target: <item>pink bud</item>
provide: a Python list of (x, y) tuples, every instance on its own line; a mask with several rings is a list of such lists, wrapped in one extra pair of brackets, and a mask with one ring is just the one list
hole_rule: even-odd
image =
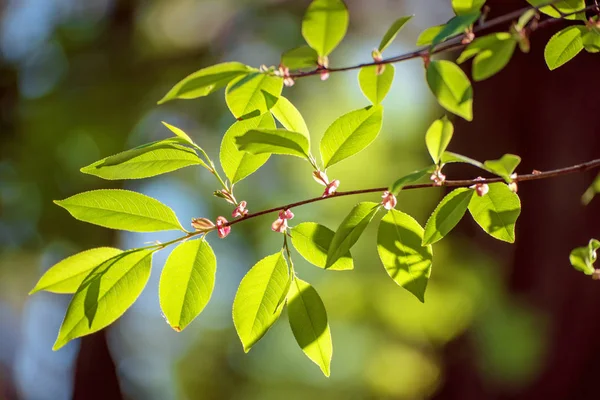
[(235, 198), (233, 197), (232, 193), (227, 190), (223, 189), (215, 192), (214, 193), (216, 196), (224, 199), (231, 204), (236, 204)]
[(215, 224), (211, 221), (206, 218), (193, 218), (191, 224), (194, 229), (198, 231), (208, 231), (215, 227)]
[(388, 210), (390, 210), (396, 207), (397, 201), (396, 197), (391, 193), (389, 191), (385, 191), (382, 196), (383, 199), (381, 204)]
[(328, 70), (325, 70), (325, 69), (320, 72), (320, 77), (321, 81), (324, 81), (328, 79), (329, 78), (329, 74)]
[(231, 229), (231, 227), (226, 225), (224, 225), (228, 223), (227, 219), (221, 216), (219, 216), (216, 221), (217, 230), (219, 238), (224, 238), (230, 233)]
[(290, 211), (292, 210), (286, 209), (288, 210), (283, 210), (279, 212), (279, 218), (285, 220), (292, 219), (294, 218), (294, 214)]
[(285, 77), (283, 81), (285, 87), (290, 87), (294, 86), (295, 83), (294, 79), (288, 76), (289, 77)]
[(340, 181), (336, 179), (337, 180), (334, 180), (327, 185), (322, 197), (328, 197), (334, 194), (337, 190), (340, 184)]
[(435, 186), (441, 186), (444, 184), (446, 177), (441, 171), (441, 168), (438, 167), (432, 175), (431, 174), (430, 180), (433, 181)]
[(325, 172), (318, 170), (314, 171), (313, 172), (313, 177), (317, 183), (322, 184), (320, 185), (327, 186), (329, 183), (329, 181), (327, 176)]
[[(476, 192), (479, 197), (481, 197), (485, 195), (489, 192), (489, 186), (485, 183), (477, 183), (469, 187), (471, 189), (475, 189)], [(485, 179), (481, 177), (477, 177), (477, 178), (473, 180), (477, 181), (485, 181)]]
[(511, 180), (513, 180), (508, 185), (509, 189), (514, 193), (517, 193), (518, 189), (518, 186), (516, 181), (515, 180), (517, 177), (517, 173), (514, 173), (510, 175)]
[(239, 217), (243, 217), (247, 215), (248, 214), (248, 210), (246, 209), (246, 205), (247, 205), (246, 201), (241, 201), (237, 207), (236, 207), (232, 213), (232, 216), (235, 218)]
[(277, 220), (273, 222), (271, 229), (276, 232), (283, 233), (287, 230), (288, 226), (287, 223), (287, 219), (278, 218)]

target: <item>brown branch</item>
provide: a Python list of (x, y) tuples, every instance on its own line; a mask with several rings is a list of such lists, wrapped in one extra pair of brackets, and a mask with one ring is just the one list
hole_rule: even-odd
[[(279, 211), (293, 208), (320, 201), (347, 196), (372, 193), (383, 192), (390, 189), (387, 187), (378, 187), (376, 188), (365, 189), (350, 191), (338, 192), (331, 196), (325, 197), (316, 197), (253, 213), (239, 219), (231, 221), (225, 225), (230, 226), (243, 221)], [(583, 172), (600, 167), (600, 159), (596, 159), (588, 162), (567, 167), (543, 172), (536, 172), (531, 174), (519, 175), (512, 181), (516, 182), (521, 182), (552, 178), (570, 174)], [(443, 186), (450, 187), (468, 187), (476, 184), (504, 182), (504, 178), (499, 177), (480, 180), (471, 179), (467, 180), (449, 180), (444, 182)], [(440, 187), (432, 183), (424, 183), (404, 186), (401, 190), (407, 190), (427, 188)]]
[[(288, 75), (294, 79), (317, 75), (326, 72), (332, 73), (360, 69), (364, 67), (386, 64), (390, 64), (418, 58), (425, 58), (435, 54), (460, 49), (469, 45), (461, 43), (463, 34), (450, 38), (441, 43), (432, 50), (430, 46), (425, 47), (408, 53), (378, 61), (368, 62), (350, 66), (334, 68), (319, 68), (303, 72), (293, 72)], [(553, 2), (535, 7), (527, 7), (493, 19), (478, 25), (472, 32), (477, 33), (509, 22), (515, 20), (528, 10), (538, 10), (541, 8), (552, 4)], [(550, 25), (563, 20), (569, 16), (596, 9), (596, 5), (592, 5), (572, 13), (561, 14), (561, 18), (551, 18), (538, 23), (535, 29), (531, 29), (530, 33), (541, 27)]]

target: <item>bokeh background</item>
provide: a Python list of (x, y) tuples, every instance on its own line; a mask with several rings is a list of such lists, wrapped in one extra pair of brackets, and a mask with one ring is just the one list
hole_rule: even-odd
[[(184, 223), (193, 217), (229, 215), (229, 207), (211, 195), (217, 184), (206, 171), (190, 167), (165, 176), (132, 182), (108, 181), (79, 173), (79, 168), (121, 150), (171, 135), (159, 121), (182, 127), (217, 160), (220, 138), (233, 121), (221, 94), (192, 101), (176, 101), (157, 107), (156, 102), (178, 80), (199, 68), (223, 61), (239, 61), (252, 65), (277, 65), (281, 52), (303, 43), (299, 25), (309, 0), (3, 0), (0, 7), (0, 399), (301, 399), (314, 397), (342, 399), (600, 399), (597, 381), (600, 371), (600, 285), (569, 267), (568, 252), (600, 234), (600, 200), (583, 207), (579, 198), (593, 178), (594, 172), (523, 184), (519, 189), (523, 204), (515, 245), (499, 243), (484, 234), (468, 216), (449, 237), (435, 246), (435, 264), (424, 305), (388, 278), (375, 252), (376, 224), (372, 225), (354, 249), (356, 268), (353, 272), (321, 271), (295, 256), (299, 275), (316, 286), (328, 310), (334, 343), (332, 377), (327, 380), (297, 347), (284, 316), (248, 355), (243, 352), (231, 322), (231, 304), (240, 279), (257, 260), (278, 250), (281, 239), (269, 229), (273, 218), (266, 217), (235, 226), (227, 240), (209, 239), (218, 257), (217, 285), (210, 303), (198, 319), (182, 333), (172, 332), (161, 315), (157, 297), (158, 278), (169, 251), (156, 254), (150, 283), (134, 306), (110, 328), (51, 352), (69, 297), (46, 293), (26, 296), (41, 274), (55, 262), (84, 249), (101, 246), (133, 247), (173, 237), (171, 233), (145, 234), (120, 233), (76, 221), (51, 202), (82, 191), (103, 188), (127, 188), (149, 194), (172, 207)], [(518, 53), (502, 73), (475, 86), (475, 119), (471, 124), (455, 118), (456, 132), (450, 149), (484, 161), (511, 152), (522, 156), (521, 173), (570, 165), (600, 156), (600, 118), (597, 83), (600, 58), (585, 53), (552, 74), (543, 65), (542, 46), (558, 26), (535, 33), (531, 54)], [(385, 101), (384, 127), (378, 140), (361, 154), (330, 169), (329, 175), (341, 180), (341, 190), (383, 186), (428, 162), (423, 135), (432, 120), (444, 114), (427, 89), (420, 59), (398, 64), (394, 86)], [(388, 26), (401, 15), (416, 14), (388, 51), (388, 56), (412, 50), (418, 34), (428, 26), (443, 23), (453, 15), (448, 0), (347, 0), (352, 20), (347, 37), (331, 57), (332, 67), (367, 61)], [(334, 73), (326, 83), (310, 77), (283, 91), (303, 113), (316, 143), (328, 125), (341, 114), (368, 104), (358, 88), (356, 72)], [(238, 184), (236, 194), (254, 211), (322, 193), (305, 162), (275, 155), (260, 171)], [(298, 208), (293, 223), (315, 219), (334, 229), (358, 198), (342, 198)], [(444, 189), (403, 192), (398, 205), (424, 224)], [(526, 5), (524, 0), (488, 0), (493, 17)], [(473, 178), (480, 172), (469, 167), (447, 167), (448, 178)]]

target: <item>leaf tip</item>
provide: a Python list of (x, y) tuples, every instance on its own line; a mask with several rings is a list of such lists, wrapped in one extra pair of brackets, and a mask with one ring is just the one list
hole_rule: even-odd
[(178, 333), (182, 331), (182, 328), (179, 326), (172, 326), (172, 329), (177, 332), (178, 332)]

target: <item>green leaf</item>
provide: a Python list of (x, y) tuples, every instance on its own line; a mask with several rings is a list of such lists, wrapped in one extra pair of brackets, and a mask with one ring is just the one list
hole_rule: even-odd
[(325, 268), (331, 268), (341, 257), (345, 256), (350, 249), (357, 241), (380, 208), (380, 204), (369, 202), (361, 202), (355, 206), (341, 223), (334, 235), (328, 250)]
[(504, 32), (489, 35), (476, 39), (466, 48), (456, 62), (461, 63), (470, 58), (475, 56), (473, 64), (473, 80), (478, 81), (486, 79), (494, 75), (504, 68), (510, 60), (518, 43), (511, 34)]
[(595, 239), (591, 239), (588, 244), (588, 246), (575, 248), (570, 254), (570, 262), (575, 269), (584, 273), (587, 275), (592, 275), (595, 271), (594, 263), (597, 259), (597, 251), (600, 247), (600, 241)]
[(599, 173), (593, 182), (588, 188), (585, 192), (582, 197), (582, 203), (585, 205), (589, 204), (595, 196), (596, 194), (600, 193), (600, 175)]
[(240, 119), (246, 116), (255, 114), (260, 115), (265, 113), (271, 109), (276, 103), (282, 91), (284, 79), (259, 72), (254, 72), (235, 79), (228, 84), (225, 93), (226, 102), (230, 110), (235, 117)]
[(406, 186), (417, 182), (425, 177), (429, 177), (435, 170), (435, 166), (429, 166), (429, 167), (416, 171), (402, 177), (395, 181), (395, 183), (389, 188), (390, 192), (396, 195)]
[(445, 27), (445, 23), (444, 25), (439, 25), (430, 27), (424, 30), (419, 36), (416, 43), (417, 46), (426, 46), (431, 45), (434, 39), (440, 32)]
[(391, 43), (396, 37), (399, 32), (408, 21), (412, 19), (414, 15), (406, 16), (401, 17), (394, 22), (390, 27), (383, 37), (380, 43), (378, 48), (379, 52), (383, 52)]
[(420, 301), (424, 303), (424, 295), (431, 272), (433, 254), (431, 245), (425, 246), (421, 245), (424, 231), (417, 221), (405, 213), (392, 209), (382, 219), (379, 226), (377, 238), (377, 249), (381, 260), (389, 276), (400, 286), (414, 294)]
[(243, 345), (244, 351), (248, 352), (255, 343), (259, 341), (278, 318), (281, 313), (283, 304), (278, 305), (280, 300), (284, 293), (289, 279), (287, 263), (282, 253), (280, 252), (264, 258), (254, 265), (241, 281), (233, 303), (233, 319), (236, 330)]
[(287, 51), (282, 54), (280, 63), (291, 70), (306, 68), (312, 68), (317, 66), (318, 62), (318, 55), (316, 51), (312, 48), (306, 45), (301, 46)]
[[(304, 222), (292, 228), (291, 233), (292, 243), (294, 247), (302, 257), (312, 264), (320, 268), (326, 269), (327, 255), (334, 236), (334, 232), (325, 226), (312, 222)], [(351, 270), (354, 268), (352, 256), (348, 251), (327, 269), (333, 270)]]
[(445, 116), (444, 117), (433, 122), (426, 133), (425, 139), (428, 151), (431, 156), (434, 163), (438, 165), (444, 153), (452, 138), (454, 130), (454, 127), (451, 121)]
[(132, 179), (138, 179), (150, 177), (174, 171), (189, 166), (200, 165), (208, 169), (208, 166), (199, 158), (194, 150), (178, 144), (183, 139), (177, 138), (172, 138), (151, 143), (134, 148), (103, 159), (95, 162), (81, 169), (81, 172), (109, 180)]
[(493, 183), (489, 185), (489, 192), (485, 195), (481, 197), (476, 195), (472, 197), (468, 208), (475, 221), (490, 235), (499, 240), (511, 243), (515, 242), (515, 224), (520, 213), (521, 209), (520, 199), (517, 194), (513, 193), (505, 183)]
[(452, 62), (443, 60), (431, 61), (427, 71), (427, 82), (432, 92), (438, 100), (439, 104), (447, 110), (469, 121), (473, 119), (472, 109), (473, 93), (470, 81), (463, 71), (457, 65)]
[(438, 44), (444, 41), (457, 35), (464, 34), (467, 29), (475, 22), (476, 22), (480, 15), (479, 11), (471, 13), (462, 15), (458, 15), (449, 20), (432, 40), (431, 46), (434, 47)]
[[(539, 11), (548, 15), (555, 18), (561, 18), (561, 14), (569, 14), (583, 9), (586, 7), (585, 0), (563, 0), (561, 1), (556, 1), (550, 6), (541, 7)], [(585, 13), (577, 13), (564, 18), (571, 20), (585, 20)], [(550, 2), (547, 0), (527, 0), (531, 5), (536, 6), (544, 5)]]
[(270, 110), (274, 117), (282, 124), (285, 129), (303, 134), (309, 139), (309, 133), (308, 128), (301, 114), (295, 106), (285, 97), (281, 96), (275, 106)]
[(349, 21), (349, 16), (346, 6), (342, 0), (313, 0), (309, 6), (302, 22), (302, 34), (308, 45), (315, 50), (319, 56), (327, 56), (334, 50), (344, 37), (346, 33)]
[(487, 170), (483, 163), (465, 156), (452, 152), (446, 151), (442, 156), (441, 160), (443, 164), (450, 163), (466, 163), (474, 166), (483, 170)]
[(382, 125), (383, 111), (383, 107), (379, 105), (368, 107), (350, 112), (336, 119), (327, 129), (324, 134), (320, 143), (320, 150), (325, 169), (365, 149), (378, 135)]
[(438, 205), (430, 217), (425, 227), (422, 245), (432, 244), (444, 238), (458, 223), (462, 218), (465, 213), (474, 194), (473, 190), (466, 188), (459, 188), (449, 193)]
[(394, 76), (394, 66), (390, 64), (379, 66), (384, 69), (381, 74), (377, 74), (378, 66), (370, 66), (361, 68), (358, 77), (360, 87), (364, 95), (375, 105), (377, 105), (381, 103), (389, 91), (393, 82)]
[(319, 366), (325, 376), (329, 377), (330, 373), (330, 365), (332, 357), (332, 340), (325, 307), (320, 297), (315, 289), (308, 283), (296, 277), (293, 280), (288, 297), (288, 316), (290, 325), (295, 338), (302, 350), (312, 362)]
[(184, 141), (193, 146), (197, 146), (191, 138), (191, 137), (187, 135), (184, 131), (179, 128), (169, 124), (163, 121), (161, 121), (164, 126), (166, 127), (179, 138), (184, 140)]
[(521, 157), (511, 154), (504, 154), (500, 159), (496, 160), (489, 160), (484, 162), (484, 166), (488, 171), (493, 173), (503, 178), (508, 182), (510, 182), (510, 175), (514, 172), (516, 168), (521, 162)]
[(225, 174), (231, 183), (236, 183), (258, 170), (261, 166), (265, 164), (269, 158), (269, 154), (254, 155), (237, 149), (236, 138), (244, 134), (253, 129), (275, 129), (275, 123), (272, 116), (268, 113), (257, 117), (235, 122), (227, 131), (223, 137), (220, 149), (220, 161)]
[(469, 13), (479, 12), (485, 3), (485, 0), (452, 0), (452, 5), (454, 12), (458, 15), (471, 14)]
[(546, 63), (550, 70), (553, 70), (563, 65), (577, 55), (584, 47), (582, 37), (586, 28), (582, 26), (570, 26), (563, 29), (551, 37), (546, 46), (544, 52), (544, 56)]
[(239, 76), (246, 75), (255, 70), (252, 68), (238, 62), (226, 62), (205, 68), (191, 74), (175, 85), (157, 104), (162, 104), (173, 99), (192, 99), (209, 95), (214, 92), (227, 85), (230, 81)]
[(93, 269), (109, 259), (121, 253), (120, 249), (108, 247), (101, 247), (88, 250), (78, 253), (63, 260), (53, 266), (45, 272), (36, 285), (28, 294), (32, 294), (42, 290), (55, 293), (74, 293), (84, 279)]
[(53, 201), (58, 205), (66, 209), (76, 219), (108, 228), (124, 230), (135, 232), (151, 232), (167, 230), (183, 230), (174, 212), (167, 206), (155, 199), (139, 193), (125, 190), (107, 189), (105, 190), (97, 190), (80, 193), (63, 200)]
[(106, 261), (94, 269), (83, 281), (71, 300), (54, 346), (52, 350), (58, 350), (71, 340), (98, 331), (114, 322), (134, 303), (144, 288), (150, 275), (152, 254), (155, 250), (137, 250), (123, 253)]
[(585, 50), (590, 53), (596, 53), (600, 52), (600, 32), (595, 30), (591, 30), (583, 35), (582, 40), (583, 45)]
[(176, 247), (169, 256), (161, 274), (159, 286), (159, 298), (161, 310), (170, 326), (177, 332), (182, 330), (200, 314), (207, 304), (212, 294), (215, 282), (216, 266), (216, 258), (210, 245), (203, 239), (184, 242)]
[(310, 144), (308, 138), (301, 133), (289, 131), (284, 129), (252, 129), (244, 134), (236, 137), (236, 143), (239, 150), (245, 151), (255, 155), (262, 154), (276, 154), (291, 155), (303, 158), (309, 159), (310, 149), (309, 151)]

